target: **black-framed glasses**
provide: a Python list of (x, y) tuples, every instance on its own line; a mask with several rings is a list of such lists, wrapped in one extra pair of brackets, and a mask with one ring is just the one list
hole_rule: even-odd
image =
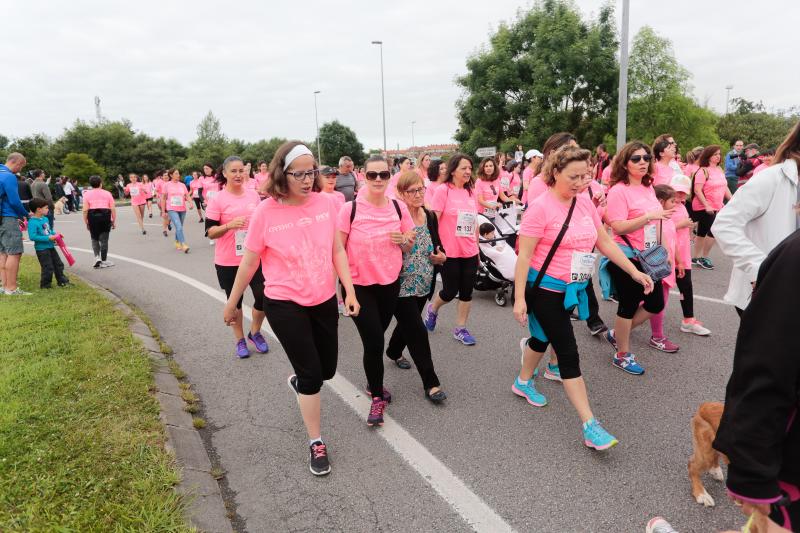
[(404, 191), (406, 194), (414, 196), (418, 195), (422, 195), (426, 192), (426, 187), (423, 186), (423, 187), (411, 189), (406, 189), (408, 190)]
[(302, 181), (307, 178), (316, 179), (320, 173), (320, 169), (313, 169), (313, 170), (290, 172), (285, 172), (286, 176), (291, 176), (297, 181)]
[(381, 172), (373, 171), (368, 171), (364, 174), (367, 180), (373, 181), (379, 178), (382, 180), (387, 180), (391, 178), (391, 174), (388, 170), (386, 171), (379, 171)]
[(630, 157), (630, 162), (635, 163), (639, 163), (642, 159), (646, 162), (650, 162), (652, 158), (653, 157), (649, 154), (639, 155), (638, 154)]

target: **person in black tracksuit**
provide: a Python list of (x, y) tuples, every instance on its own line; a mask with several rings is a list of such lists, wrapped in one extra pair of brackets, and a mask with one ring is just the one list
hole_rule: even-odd
[(800, 380), (800, 341), (796, 335), (798, 324), (797, 303), (800, 299), (800, 232), (796, 231), (773, 250), (761, 265), (751, 301), (743, 314), (735, 349), (732, 374), (727, 386), (725, 407), (713, 447), (730, 459), (727, 484), (731, 497), (744, 503), (743, 511), (748, 514), (755, 507), (779, 525), (791, 531), (800, 532)]

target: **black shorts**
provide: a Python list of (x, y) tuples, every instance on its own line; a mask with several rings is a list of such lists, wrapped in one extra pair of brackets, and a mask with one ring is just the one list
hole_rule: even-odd
[(712, 213), (709, 213), (704, 210), (696, 210), (692, 213), (693, 215), (692, 220), (698, 223), (697, 232), (698, 237), (713, 237), (711, 229), (716, 217), (716, 212)]
[(203, 209), (203, 207), (202, 198), (198, 197), (194, 197), (193, 200), (197, 209), (199, 210)]
[[(253, 310), (264, 311), (264, 285), (265, 281), (263, 275), (260, 263), (249, 284), (254, 298)], [(229, 298), (230, 296), (238, 270), (239, 266), (224, 266), (215, 264), (218, 281), (220, 286)], [(243, 295), (237, 303), (237, 309), (241, 309), (243, 301)]]
[(100, 234), (110, 232), (112, 223), (110, 209), (89, 209), (87, 216), (88, 224), (91, 237), (92, 240), (99, 240)]

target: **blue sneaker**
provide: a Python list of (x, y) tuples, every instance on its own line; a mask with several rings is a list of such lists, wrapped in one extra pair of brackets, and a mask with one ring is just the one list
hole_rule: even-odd
[(476, 340), (469, 332), (465, 327), (459, 328), (458, 327), (454, 329), (453, 337), (464, 345), (467, 346), (472, 346), (476, 344)]
[(605, 334), (605, 338), (613, 347), (616, 353), (618, 350), (618, 345), (615, 336), (615, 330), (613, 329), (608, 329)]
[(434, 312), (430, 303), (428, 303), (426, 307), (426, 311), (424, 319), (424, 324), (426, 328), (429, 332), (433, 332), (436, 326), (436, 322), (438, 317), (438, 314)]
[(248, 358), (250, 354), (245, 339), (240, 339), (237, 343), (236, 347), (236, 351), (237, 355), (240, 359)]
[(253, 334), (248, 332), (247, 339), (253, 343), (259, 353), (266, 353), (270, 350), (266, 340), (260, 331)]
[(554, 381), (563, 382), (560, 374), (560, 370), (558, 364), (552, 365), (548, 362), (545, 370), (544, 375), (543, 373), (544, 378)]
[(583, 432), (584, 444), (588, 447), (593, 448), (600, 451), (608, 449), (618, 444), (618, 440), (604, 429), (596, 419), (593, 418), (583, 424)]
[(637, 375), (641, 375), (646, 371), (641, 365), (636, 362), (635, 355), (629, 352), (622, 356), (616, 355), (612, 357), (612, 364), (616, 367), (630, 374)]
[(526, 382), (521, 382), (517, 376), (511, 390), (513, 393), (526, 399), (529, 404), (538, 407), (543, 407), (547, 405), (547, 400), (545, 396), (537, 391), (534, 384), (534, 380), (532, 379)]

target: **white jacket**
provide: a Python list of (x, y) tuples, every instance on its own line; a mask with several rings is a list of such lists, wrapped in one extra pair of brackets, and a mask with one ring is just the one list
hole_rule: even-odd
[(798, 201), (798, 168), (794, 160), (790, 159), (757, 173), (740, 188), (718, 214), (711, 230), (721, 249), (733, 262), (733, 270), (725, 300), (741, 309), (745, 309), (749, 303), (752, 292), (752, 283), (756, 281), (759, 267), (773, 248), (798, 228), (798, 219), (793, 207)]

